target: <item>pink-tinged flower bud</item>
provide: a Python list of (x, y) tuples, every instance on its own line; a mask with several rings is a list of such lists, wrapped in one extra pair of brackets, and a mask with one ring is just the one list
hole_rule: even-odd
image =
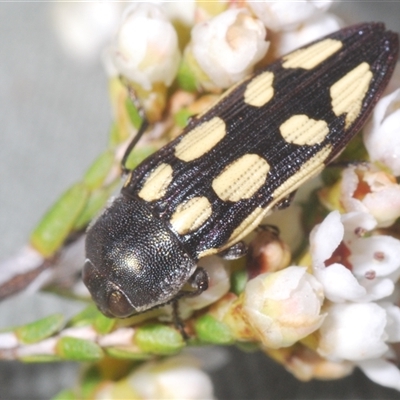
[(150, 90), (154, 84), (161, 83), (168, 87), (175, 78), (177, 72), (180, 60), (180, 55), (176, 31), (171, 23), (167, 18), (161, 6), (150, 3), (138, 3), (132, 5), (125, 11), (112, 52), (113, 61), (118, 73), (139, 85), (146, 90)]
[(311, 274), (307, 273), (305, 267), (289, 267), (277, 272), (262, 274), (248, 282), (245, 289), (242, 311), (244, 317), (253, 330), (255, 335), (266, 347), (275, 348), (286, 347), (309, 335), (320, 327), (325, 316), (321, 314), (321, 308), (324, 298), (321, 284)]
[(186, 61), (195, 75), (199, 84), (207, 89), (226, 88), (239, 81), (251, 72), (255, 64), (263, 58), (269, 48), (269, 42), (265, 41), (266, 31), (261, 21), (253, 17), (244, 9), (230, 9), (207, 21), (197, 24), (192, 31), (192, 41), (186, 50), (185, 55)]
[(396, 219), (400, 217), (400, 185), (397, 184), (395, 177), (387, 172), (380, 170), (371, 166), (362, 165), (357, 167), (348, 167), (342, 172), (342, 176), (340, 196), (340, 201), (343, 207), (346, 212), (359, 211), (371, 214), (376, 220), (379, 227), (386, 227), (392, 225)]
[(314, 17), (321, 14), (327, 10), (332, 2), (331, 0), (320, 1), (318, 0), (311, 0), (296, 2), (284, 0), (282, 1), (259, 1), (255, 2), (251, 1), (247, 3), (253, 12), (264, 24), (268, 28), (275, 31), (286, 30), (293, 30), (301, 24)]

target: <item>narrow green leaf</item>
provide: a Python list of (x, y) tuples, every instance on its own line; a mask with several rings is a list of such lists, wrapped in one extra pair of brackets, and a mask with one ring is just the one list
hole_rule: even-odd
[(115, 163), (115, 159), (112, 151), (106, 151), (98, 157), (88, 169), (84, 176), (84, 182), (90, 190), (98, 189), (103, 183)]
[(18, 338), (21, 342), (26, 344), (35, 343), (45, 339), (49, 337), (54, 334), (60, 330), (64, 323), (64, 318), (62, 314), (54, 314), (42, 319), (17, 328), (14, 332)]
[(107, 354), (111, 357), (120, 359), (133, 360), (145, 360), (153, 358), (153, 355), (145, 353), (138, 353), (136, 347), (135, 350), (130, 350), (127, 348), (121, 348), (115, 347), (113, 348), (108, 348), (105, 350)]
[(127, 169), (132, 170), (136, 168), (143, 160), (156, 151), (156, 148), (153, 146), (145, 146), (147, 147), (143, 147), (135, 149), (130, 153), (127, 159), (126, 164)]
[(135, 335), (135, 341), (139, 348), (145, 353), (161, 355), (166, 355), (175, 353), (182, 349), (185, 345), (185, 343), (180, 333), (175, 329), (159, 324), (149, 324), (144, 326), (137, 328)]
[(248, 280), (247, 272), (244, 270), (239, 270), (234, 272), (233, 272), (231, 276), (231, 291), (236, 294), (238, 295), (243, 292), (246, 284)]
[(94, 322), (94, 327), (97, 332), (101, 334), (106, 334), (110, 332), (113, 328), (115, 325), (117, 321), (116, 319), (107, 318), (107, 317), (100, 313), (99, 313)]
[(70, 390), (63, 390), (60, 392), (51, 399), (52, 400), (78, 400), (79, 398), (75, 395), (74, 391)]
[(68, 324), (70, 326), (74, 326), (76, 327), (81, 326), (85, 326), (94, 324), (95, 319), (101, 314), (100, 312), (94, 304), (90, 304), (90, 305), (76, 315), (72, 318), (70, 320)]
[(184, 108), (184, 109), (179, 110), (174, 116), (174, 120), (177, 125), (177, 126), (182, 128), (186, 126), (187, 125), (189, 120), (194, 114), (190, 111), (189, 110)]
[(218, 321), (213, 317), (209, 315), (204, 315), (197, 319), (195, 324), (195, 328), (198, 338), (202, 341), (207, 343), (220, 344), (232, 344), (234, 341), (234, 339), (229, 328), (223, 323)]
[(44, 216), (34, 230), (30, 239), (32, 246), (38, 250), (43, 256), (48, 257), (54, 254), (59, 248), (70, 233), (77, 218), (84, 208), (89, 196), (89, 191), (83, 183), (79, 183), (74, 185), (63, 194)]
[(41, 363), (58, 362), (63, 360), (58, 356), (56, 355), (43, 355), (37, 354), (39, 355), (27, 356), (19, 358), (19, 360), (25, 363)]
[(138, 130), (142, 123), (142, 118), (139, 113), (137, 109), (129, 97), (128, 97), (125, 102), (126, 109), (128, 113), (131, 122), (133, 126)]
[(80, 230), (84, 229), (97, 214), (103, 209), (114, 190), (114, 189), (119, 183), (119, 178), (114, 184), (107, 187), (103, 189), (97, 190), (90, 194), (90, 196), (85, 206), (75, 222), (73, 229), (76, 230)]
[(184, 60), (180, 65), (177, 76), (177, 81), (180, 88), (186, 91), (192, 92), (196, 92), (198, 88), (197, 85), (197, 81), (196, 77), (191, 68), (190, 65), (194, 65), (189, 63)]
[(101, 348), (97, 344), (87, 340), (70, 337), (63, 337), (58, 340), (55, 351), (58, 355), (64, 359), (68, 360), (79, 361), (95, 361), (100, 360), (103, 356), (103, 352)]

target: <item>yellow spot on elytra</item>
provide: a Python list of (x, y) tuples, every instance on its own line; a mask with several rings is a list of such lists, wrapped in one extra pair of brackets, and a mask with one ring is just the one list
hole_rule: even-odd
[(270, 167), (266, 160), (256, 154), (247, 154), (234, 161), (226, 167), (224, 169), (219, 176), (214, 179), (212, 183), (212, 187), (219, 198), (225, 201), (231, 201), (235, 202), (240, 200), (249, 198), (259, 189), (265, 184), (266, 178), (269, 171)]
[(329, 144), (323, 148), (301, 166), (299, 170), (295, 173), (275, 190), (273, 193), (274, 203), (275, 204), (298, 188), (302, 184), (307, 180), (319, 173), (324, 167), (324, 162), (328, 157), (332, 150), (332, 146)]
[(301, 68), (309, 70), (314, 68), (339, 50), (343, 46), (342, 42), (334, 39), (325, 39), (307, 47), (295, 51), (283, 57), (284, 61), (282, 65), (283, 68)]
[(285, 140), (287, 142), (299, 145), (313, 145), (321, 143), (325, 139), (329, 132), (328, 124), (322, 120), (314, 120), (303, 114), (299, 114), (291, 117), (282, 124), (279, 129), (282, 136)]
[(248, 84), (245, 91), (244, 96), (244, 102), (249, 105), (257, 107), (260, 107), (264, 105), (269, 101), (270, 101), (274, 94), (273, 83), (274, 76), (272, 72), (266, 71), (253, 78)]
[(178, 144), (175, 149), (175, 156), (181, 160), (186, 162), (194, 160), (202, 156), (208, 152), (222, 140), (226, 134), (226, 129), (224, 121), (220, 118), (214, 116), (211, 120), (204, 122), (186, 134)]
[(175, 231), (180, 234), (183, 235), (196, 230), (205, 223), (212, 213), (212, 209), (211, 205), (209, 201), (206, 197), (195, 197), (179, 205), (172, 216), (170, 222)]
[(138, 196), (147, 201), (152, 201), (160, 199), (164, 196), (169, 185), (172, 180), (173, 169), (169, 164), (163, 163), (151, 172), (151, 173), (144, 184), (141, 190), (139, 191)]
[(356, 119), (359, 115), (362, 107), (362, 102), (367, 92), (373, 76), (369, 66), (366, 62), (360, 64), (331, 86), (330, 93), (332, 101), (332, 107), (335, 115), (339, 116), (344, 113), (346, 113), (345, 127), (348, 128)]

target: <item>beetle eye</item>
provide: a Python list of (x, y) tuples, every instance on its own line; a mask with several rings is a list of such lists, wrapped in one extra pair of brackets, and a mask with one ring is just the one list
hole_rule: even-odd
[(125, 295), (119, 290), (114, 290), (110, 295), (108, 299), (108, 309), (111, 314), (115, 317), (119, 318), (123, 318), (128, 317), (136, 313), (134, 308), (127, 299)]

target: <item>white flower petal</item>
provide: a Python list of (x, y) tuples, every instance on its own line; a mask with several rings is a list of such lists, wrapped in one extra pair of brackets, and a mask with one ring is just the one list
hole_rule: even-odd
[(312, 231), (310, 235), (311, 252), (312, 254), (314, 268), (325, 268), (324, 263), (326, 259), (330, 258), (335, 249), (338, 247), (343, 238), (344, 230), (341, 220), (340, 215), (338, 211), (333, 211), (324, 219), (322, 223), (316, 226)]
[(351, 253), (349, 260), (353, 267), (353, 273), (358, 277), (370, 275), (372, 273), (379, 277), (384, 277), (396, 271), (400, 268), (400, 241), (390, 236), (379, 235), (381, 236), (375, 236), (363, 238), (354, 241), (351, 245)]
[(326, 13), (306, 21), (294, 30), (286, 31), (282, 31), (278, 34), (274, 43), (277, 48), (276, 55), (281, 56), (324, 36), (339, 30), (344, 24), (335, 14)]
[(138, 3), (130, 5), (125, 11), (124, 18), (117, 36), (115, 47), (113, 50), (114, 60), (114, 64), (119, 72), (133, 81), (141, 85), (145, 90), (150, 90), (153, 83), (161, 82), (167, 86), (171, 84), (177, 72), (180, 60), (177, 35), (173, 26), (166, 16), (161, 6), (150, 3)]
[(362, 202), (363, 204), (368, 210), (377, 220), (380, 227), (385, 227), (390, 226), (394, 223), (396, 219), (400, 217), (400, 185), (392, 185), (378, 192), (372, 193), (368, 193), (364, 198)]
[(319, 328), (324, 318), (320, 313), (323, 300), (322, 286), (315, 277), (306, 272), (306, 268), (292, 266), (273, 273), (264, 273), (249, 281), (246, 286), (242, 311), (260, 341), (266, 346), (271, 348), (288, 347)]
[(379, 161), (389, 167), (396, 176), (400, 176), (400, 98), (400, 88), (392, 93), (382, 98), (375, 107), (372, 118), (363, 130), (363, 136), (364, 142), (372, 161)]
[(396, 343), (400, 341), (400, 308), (397, 306), (388, 302), (381, 302), (380, 305), (382, 307), (386, 310), (388, 319), (386, 328), (386, 332), (388, 335), (388, 342)]
[(341, 220), (344, 226), (345, 233), (344, 234), (344, 240), (346, 244), (351, 246), (353, 241), (359, 239), (359, 233), (360, 229), (366, 232), (370, 231), (376, 227), (377, 223), (375, 219), (371, 214), (363, 212), (350, 212), (341, 215)]
[(380, 300), (389, 296), (393, 293), (395, 286), (392, 280), (387, 278), (381, 279), (383, 278), (377, 278), (371, 279), (363, 278), (359, 280), (360, 285), (366, 289), (366, 295), (355, 300), (356, 301), (361, 301), (363, 302)]
[(276, 31), (283, 30), (290, 30), (295, 28), (302, 23), (316, 15), (318, 15), (325, 11), (329, 8), (332, 1), (328, 0), (323, 1), (311, 0), (296, 2), (285, 0), (281, 0), (279, 1), (259, 1), (255, 2), (251, 1), (247, 3), (252, 10), (263, 22), (268, 28)]
[(326, 268), (314, 270), (314, 273), (316, 277), (323, 286), (325, 297), (331, 301), (339, 303), (349, 300), (354, 301), (364, 297), (367, 293), (365, 288), (361, 286), (349, 269), (340, 264), (335, 263)]
[(387, 351), (388, 347), (385, 342), (387, 335), (385, 331), (387, 320), (386, 310), (374, 303), (353, 303), (337, 304), (333, 303), (327, 309), (328, 314), (324, 322), (319, 331), (320, 337), (318, 351), (321, 355), (330, 358), (354, 361), (364, 360), (381, 356)]
[(261, 21), (253, 17), (244, 9), (230, 9), (220, 14), (208, 21), (196, 25), (192, 30), (192, 42), (191, 47), (193, 55), (203, 71), (210, 78), (214, 85), (220, 88), (226, 88), (242, 79), (251, 72), (253, 67), (266, 53), (270, 44), (265, 41), (266, 31)]
[(379, 358), (377, 359), (359, 361), (357, 364), (359, 367), (369, 379), (383, 386), (389, 387), (400, 391), (400, 372), (398, 368), (392, 363), (388, 361)]

